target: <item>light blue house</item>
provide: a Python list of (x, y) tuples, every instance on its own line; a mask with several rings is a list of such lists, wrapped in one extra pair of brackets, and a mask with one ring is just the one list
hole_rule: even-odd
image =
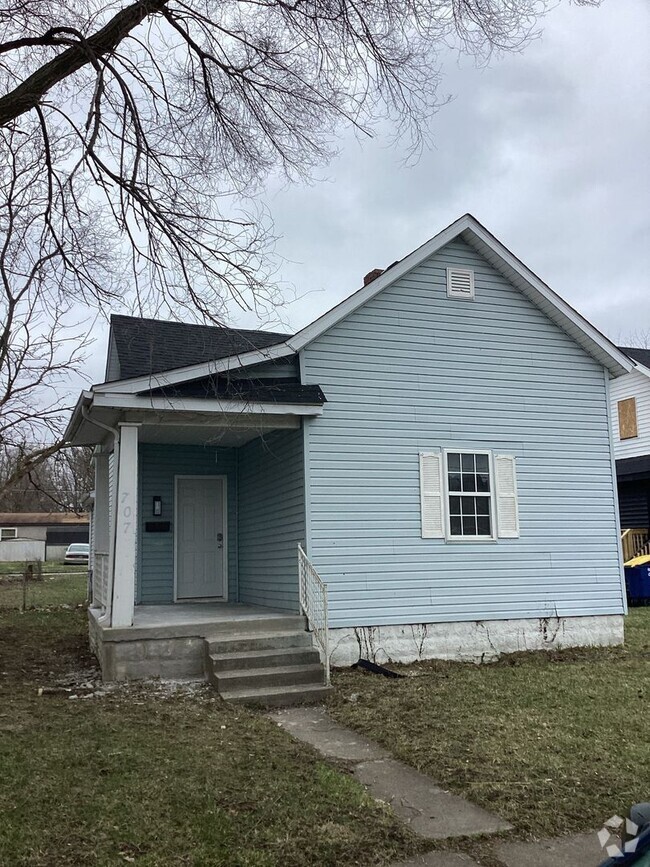
[(208, 673), (225, 695), (271, 699), (304, 684), (317, 693), (323, 674), (312, 638), (323, 662), (348, 666), (361, 656), (381, 662), (434, 657), (481, 659), (512, 650), (622, 642), (625, 607), (609, 414), (609, 381), (631, 370), (630, 360), (520, 262), (473, 217), (466, 215), (384, 272), (370, 272), (362, 289), (294, 336), (113, 317), (106, 382), (81, 395), (67, 432), (71, 442), (96, 445), (92, 638), (107, 677)]

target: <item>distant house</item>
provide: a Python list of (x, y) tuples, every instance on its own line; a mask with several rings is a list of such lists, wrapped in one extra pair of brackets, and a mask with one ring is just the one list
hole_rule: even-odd
[(88, 542), (89, 534), (89, 522), (87, 514), (65, 513), (0, 513), (0, 561), (47, 560), (62, 559), (69, 544), (73, 542)]
[(361, 289), (294, 336), (113, 316), (106, 381), (81, 394), (67, 431), (69, 442), (96, 446), (92, 642), (107, 678), (206, 674), (228, 698), (273, 701), (319, 689), (323, 678), (309, 645), (313, 637), (323, 662), (346, 666), (362, 656), (380, 661), (438, 657), (480, 660), (500, 652), (573, 645), (621, 643), (625, 609), (608, 396), (611, 382), (633, 370), (632, 361), (541, 281), (475, 219), (468, 214), (385, 271), (370, 272)]
[(634, 362), (634, 370), (612, 382), (610, 393), (612, 405), (614, 449), (616, 462), (621, 529), (625, 532), (624, 544), (626, 557), (631, 556), (647, 542), (650, 525), (650, 348), (620, 347)]

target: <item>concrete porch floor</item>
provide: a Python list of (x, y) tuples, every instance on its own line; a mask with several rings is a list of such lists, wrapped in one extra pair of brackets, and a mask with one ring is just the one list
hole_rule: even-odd
[(260, 621), (276, 619), (280, 617), (295, 616), (288, 612), (240, 603), (182, 603), (163, 605), (135, 605), (133, 628), (155, 628), (169, 626), (190, 626), (198, 624), (235, 624), (239, 621)]

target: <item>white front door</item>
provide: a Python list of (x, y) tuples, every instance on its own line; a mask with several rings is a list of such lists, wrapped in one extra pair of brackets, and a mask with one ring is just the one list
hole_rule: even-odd
[(186, 600), (204, 598), (227, 598), (225, 492), (225, 479), (214, 477), (176, 477), (176, 600)]

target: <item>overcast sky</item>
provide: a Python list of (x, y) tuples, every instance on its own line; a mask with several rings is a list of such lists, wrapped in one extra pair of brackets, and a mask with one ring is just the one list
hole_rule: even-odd
[[(282, 328), (296, 331), (361, 286), (364, 273), (403, 257), (465, 212), (471, 212), (527, 265), (607, 335), (619, 342), (650, 328), (650, 16), (649, 0), (605, 0), (599, 9), (578, 7), (565, 2), (546, 16), (542, 38), (517, 55), (492, 60), (489, 68), (476, 68), (472, 60), (450, 53), (442, 58), (444, 78), (441, 91), (454, 97), (432, 120), (434, 148), (424, 153), (416, 166), (403, 166), (403, 154), (380, 137), (360, 143), (351, 135), (342, 142), (340, 156), (320, 171), (314, 185), (269, 188), (267, 202), (280, 237), (277, 249), (284, 259), (278, 277), (300, 297), (281, 311)], [(97, 341), (92, 378), (102, 380), (106, 338)], [(233, 311), (232, 326), (258, 327), (255, 317)]]

